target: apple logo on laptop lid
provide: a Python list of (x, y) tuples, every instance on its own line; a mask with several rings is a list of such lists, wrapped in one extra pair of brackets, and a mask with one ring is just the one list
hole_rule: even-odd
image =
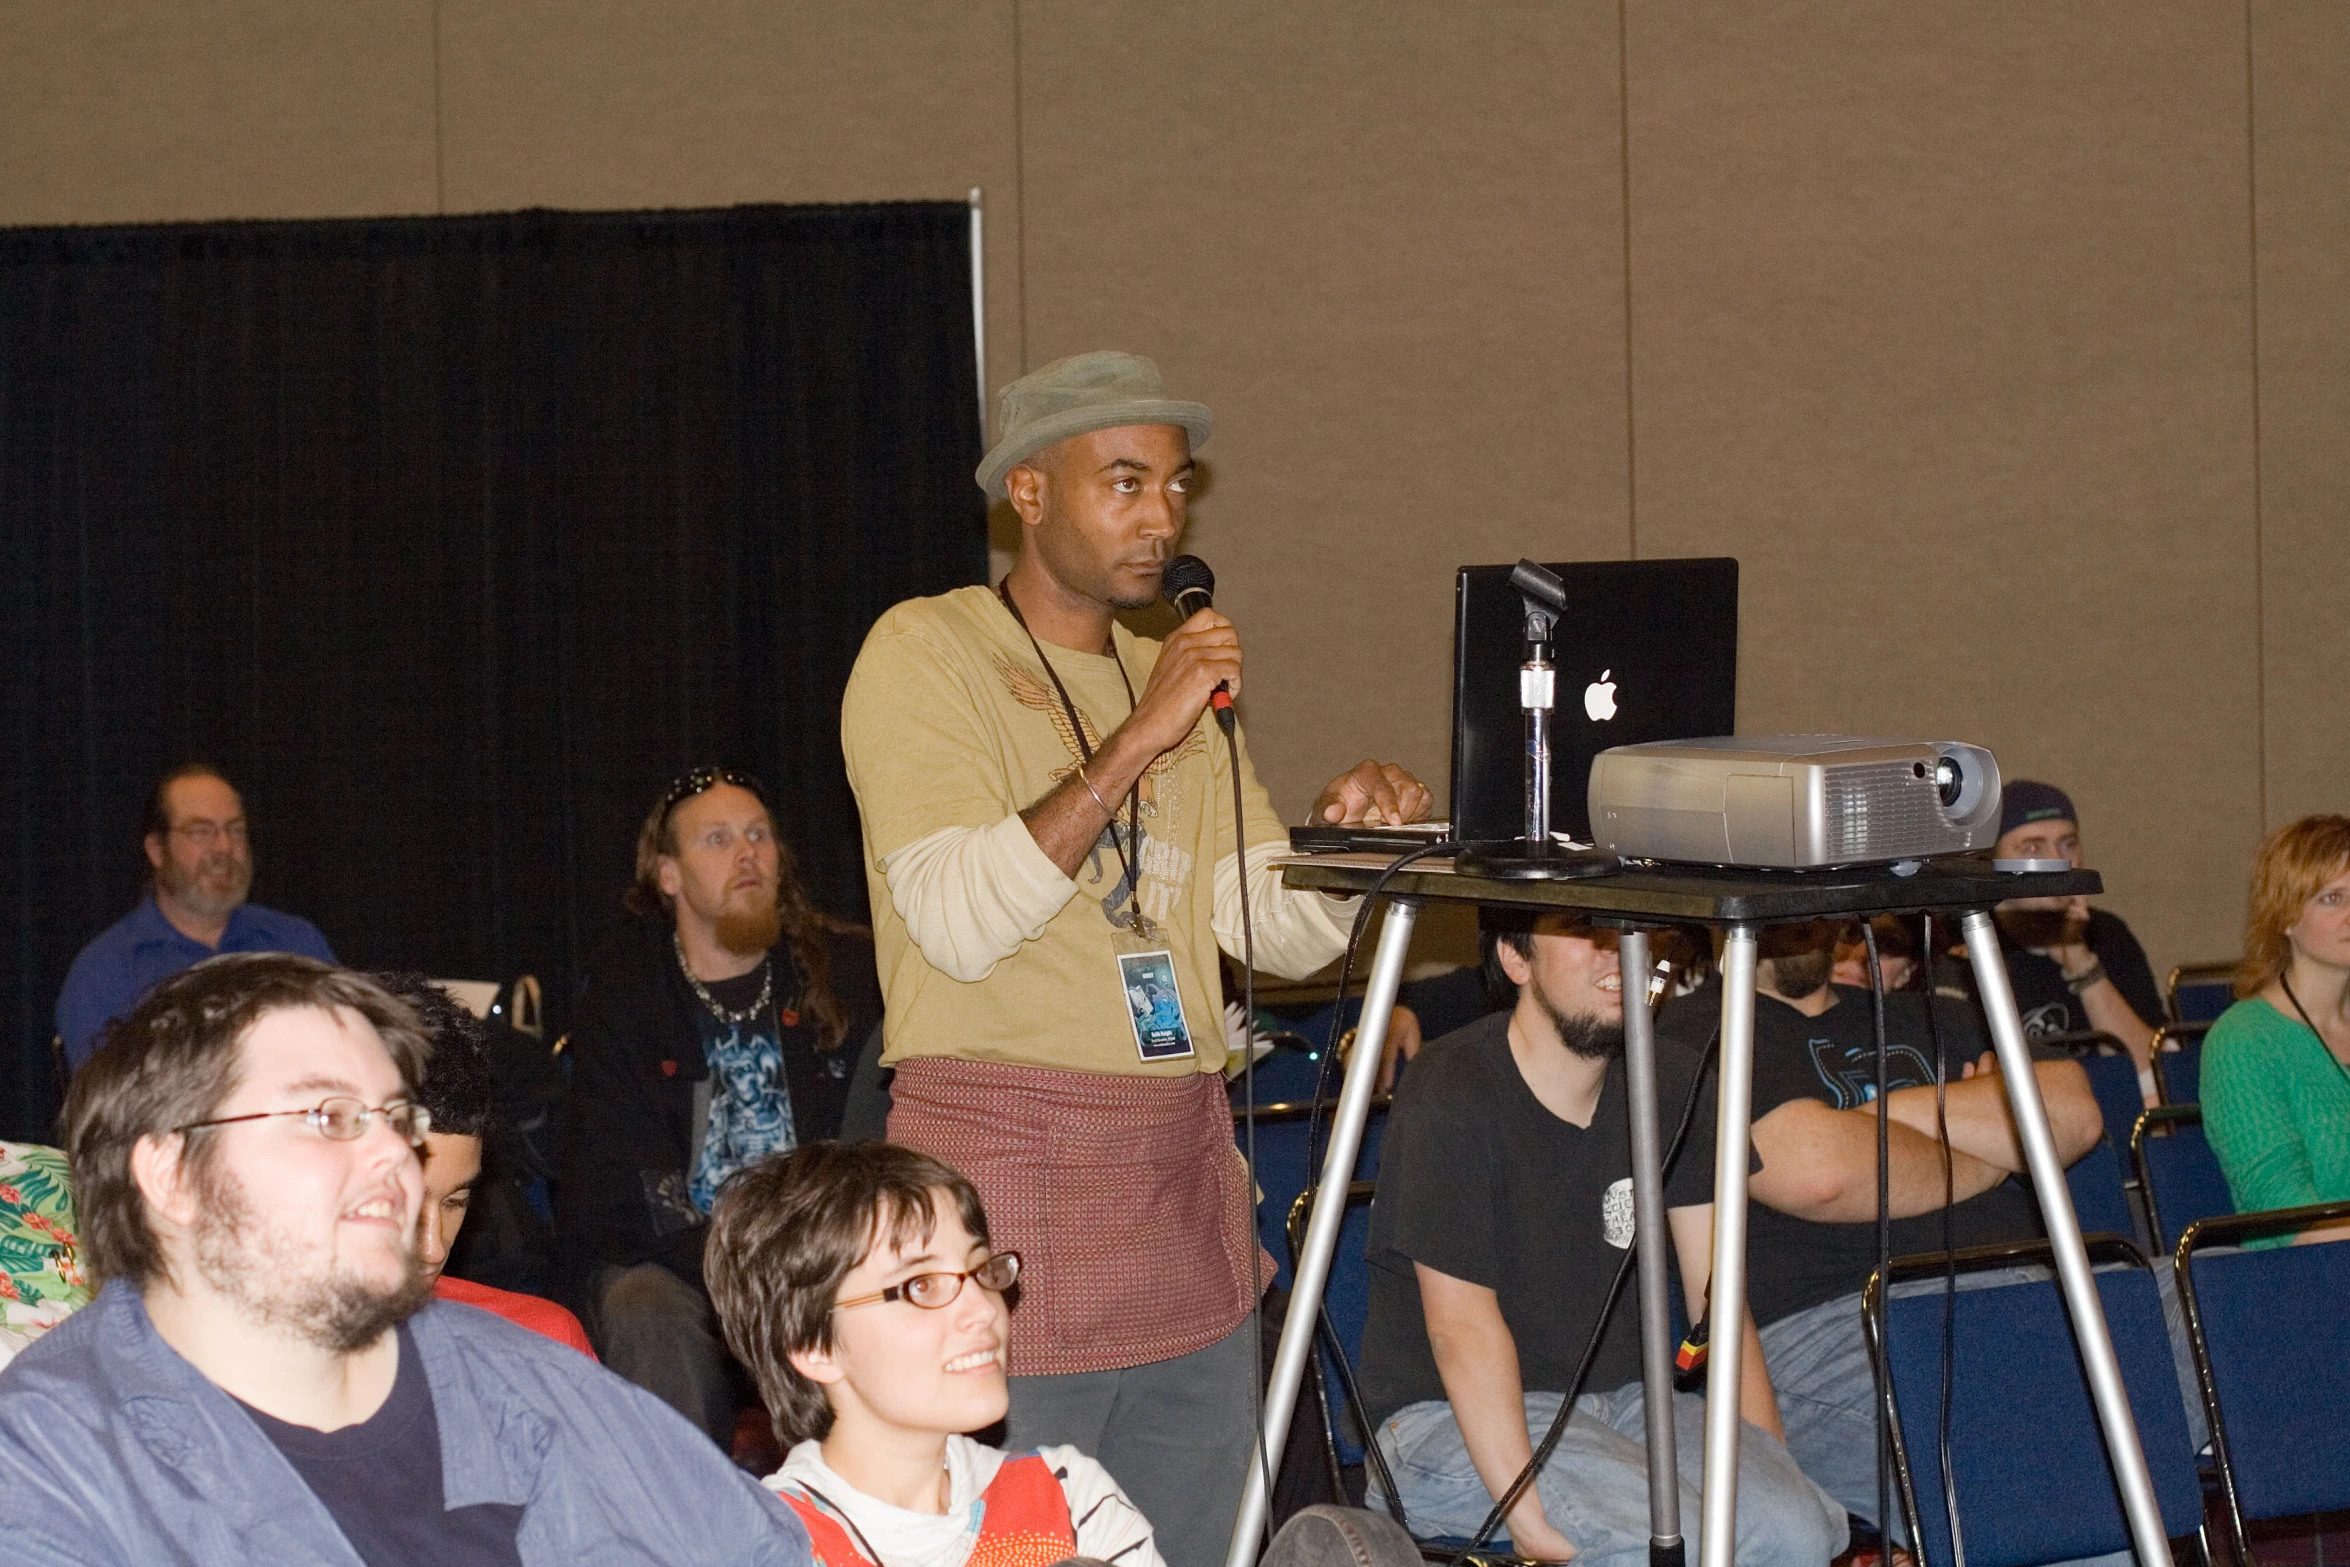
[(1585, 712), (1592, 721), (1604, 721), (1614, 719), (1617, 709), (1615, 694), (1616, 686), (1611, 677), (1613, 670), (1605, 670), (1599, 680), (1593, 682), (1586, 687), (1583, 695)]

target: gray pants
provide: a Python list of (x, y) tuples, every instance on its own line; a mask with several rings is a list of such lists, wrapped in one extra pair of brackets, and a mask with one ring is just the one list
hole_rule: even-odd
[(597, 1350), (607, 1368), (655, 1395), (709, 1435), (722, 1451), (731, 1451), (736, 1421), (736, 1403), (725, 1350), (717, 1332), (712, 1306), (707, 1296), (664, 1266), (648, 1263), (625, 1269), (610, 1265), (598, 1269), (592, 1282)]
[(1219, 1567), (1226, 1554), (1246, 1474), (1259, 1369), (1257, 1330), (1253, 1316), (1215, 1344), (1167, 1361), (1098, 1372), (1011, 1377), (1005, 1446), (1014, 1452), (1048, 1444), (1070, 1444), (1098, 1460), (1153, 1526), (1159, 1552), (1169, 1567)]

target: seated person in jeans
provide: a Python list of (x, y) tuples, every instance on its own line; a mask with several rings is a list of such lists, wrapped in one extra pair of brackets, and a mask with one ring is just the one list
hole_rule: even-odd
[[(1763, 1164), (1750, 1183), (1748, 1302), (1769, 1359), (1789, 1449), (1804, 1470), (1856, 1516), (1877, 1523), (1876, 1444), (1872, 1373), (1863, 1342), (1860, 1294), (1876, 1260), (1878, 1112), (1872, 999), (1867, 991), (1830, 984), (1839, 925), (1821, 922), (1764, 930), (1757, 972), (1751, 1105), (1754, 1147)], [(2025, 1188), (2003, 1183), (2023, 1166), (2000, 1075), (1983, 1050), (1974, 1009), (1962, 1002), (1902, 992), (1886, 998), (1888, 1144), (1893, 1256), (1943, 1249), (1944, 1153), (1937, 1131), (1929, 1003), (1950, 1069), (1945, 1097), (1950, 1140), (1953, 1239), (1959, 1247), (2039, 1236), (2037, 1203)], [(2069, 1164), (2103, 1135), (2099, 1111), (2078, 1062), (2055, 1058), (2035, 1066), (2059, 1154)], [(1659, 1035), (1697, 1043), (1709, 1036), (1717, 1015), (1676, 1001), (1659, 1012)]]
[(471, 1206), (472, 1193), (482, 1174), (484, 1145), (491, 1129), (493, 1098), (488, 1039), (483, 1024), (433, 981), (414, 974), (376, 974), (374, 979), (415, 1011), (432, 1045), (429, 1066), (416, 1098), (431, 1120), (423, 1142), (423, 1203), (419, 1239), (423, 1264), (437, 1298), (484, 1309), (592, 1356), (593, 1349), (575, 1315), (552, 1300), (465, 1280), (443, 1271)]
[(576, 1353), (482, 1312), (431, 1300), (418, 1245), (425, 1118), (413, 1099), (429, 1046), (411, 1010), (366, 978), (291, 954), (218, 956), (161, 982), (75, 1077), (64, 1120), (88, 1263), (104, 1281), (99, 1297), (21, 1353), (0, 1378), (0, 1485), (11, 1564), (433, 1563), (476, 1567), (691, 1561), (806, 1567), (808, 1546), (797, 1520), (662, 1404)]
[(1005, 1366), (1010, 1322), (1005, 1296), (1020, 1274), (1018, 1254), (993, 1250), (977, 1190), (943, 1162), (898, 1144), (818, 1142), (752, 1166), (728, 1181), (715, 1209), (703, 1266), (729, 1347), (754, 1373), (789, 1455), (766, 1483), (801, 1517), (822, 1567), (955, 1567), (1084, 1558), (1131, 1567), (1162, 1567), (1150, 1525), (1100, 1465), (1070, 1446), (1050, 1446), (1012, 1456), (959, 1434), (995, 1425), (1010, 1406)]
[[(1634, 1239), (1618, 955), (1614, 934), (1549, 915), (1538, 921), (1487, 911), (1488, 968), (1515, 1005), (1428, 1045), (1400, 1085), (1390, 1114), (1370, 1232), (1370, 1304), (1362, 1354), (1364, 1395), (1410, 1527), (1421, 1536), (1470, 1535), (1527, 1461), (1558, 1410), (1621, 1258)], [(1507, 1535), (1520, 1555), (1632, 1566), (1647, 1562), (1649, 1520), (1636, 1302), (1626, 1288), (1558, 1448), (1507, 1519)], [(1743, 1333), (1737, 1561), (1819, 1567), (1846, 1544), (1844, 1511), (1805, 1477), (1780, 1441), (1780, 1418), (1753, 1323), (1718, 1329)], [(1685, 1299), (1703, 1311), (1712, 1244), (1713, 1119), (1709, 1092), (1665, 1181), (1669, 1226)], [(1692, 1560), (1697, 1552), (1704, 1399), (1676, 1394), (1684, 1530)], [(1696, 1052), (1660, 1041), (1657, 1075), (1667, 1136), (1701, 1066)]]
[[(2258, 852), (2252, 881), (2245, 956), (2236, 977), (2237, 1000), (2206, 1036), (2200, 1090), (2205, 1127), (2240, 1212), (2350, 1199), (2350, 817), (2327, 815), (2304, 818), (2273, 833)], [(2252, 1247), (2350, 1238), (2350, 1227), (2329, 1224), (2299, 1234), (2250, 1240)]]

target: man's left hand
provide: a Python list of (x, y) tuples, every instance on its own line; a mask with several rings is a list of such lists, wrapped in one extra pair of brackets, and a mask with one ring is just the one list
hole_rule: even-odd
[(1396, 825), (1426, 819), (1434, 801), (1430, 789), (1397, 765), (1366, 760), (1326, 784), (1315, 804), (1312, 819), (1318, 823), (1346, 825)]

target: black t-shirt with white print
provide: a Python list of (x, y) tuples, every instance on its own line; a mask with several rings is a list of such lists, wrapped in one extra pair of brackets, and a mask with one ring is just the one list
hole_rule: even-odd
[[(1523, 1386), (1531, 1392), (1566, 1389), (1633, 1232), (1625, 1071), (1621, 1060), (1610, 1063), (1589, 1128), (1563, 1122), (1540, 1103), (1519, 1073), (1507, 1040), (1508, 1013), (1495, 1013), (1426, 1046), (1399, 1085), (1382, 1144), (1378, 1191), (1371, 1216), (1369, 1309), (1362, 1350), (1362, 1383), (1368, 1412), (1375, 1424), (1407, 1405), (1447, 1397), (1429, 1345), (1414, 1263), (1494, 1290), (1517, 1349)], [(1665, 1184), (1668, 1209), (1712, 1202), (1715, 1120), (1709, 1083)], [(1603, 1394), (1638, 1379), (1640, 1372), (1635, 1290), (1626, 1286), (1583, 1391)], [(1668, 1142), (1700, 1062), (1696, 1051), (1661, 1037), (1657, 1048), (1660, 1118)]]
[[(1836, 1004), (1815, 1019), (1769, 994), (1756, 997), (1751, 1111), (1755, 1123), (1791, 1100), (1810, 1098), (1842, 1111), (1867, 1103), (1876, 1096), (1875, 1033), (1870, 994), (1864, 989), (1836, 986)], [(1749, 1207), (1748, 1286), (1750, 1310), (1761, 1327), (1820, 1303), (1859, 1292), (1876, 1263), (1876, 1222), (1828, 1224), (1797, 1218), (1755, 1201)], [(2027, 1187), (2009, 1181), (1956, 1205), (1949, 1213), (1952, 1242), (1959, 1248), (2029, 1238), (2042, 1234), (2036, 1203)], [(1888, 1092), (1934, 1082), (1924, 996), (1898, 992), (1886, 998)], [(1976, 1010), (1964, 1003), (1937, 999), (1933, 1015), (1952, 1082), (1988, 1048)], [(1891, 1255), (1940, 1251), (1944, 1244), (1943, 1214), (1938, 1211), (1892, 1222)], [(1678, 1006), (1661, 1013), (1658, 1028), (1685, 1038), (1713, 1021)]]

